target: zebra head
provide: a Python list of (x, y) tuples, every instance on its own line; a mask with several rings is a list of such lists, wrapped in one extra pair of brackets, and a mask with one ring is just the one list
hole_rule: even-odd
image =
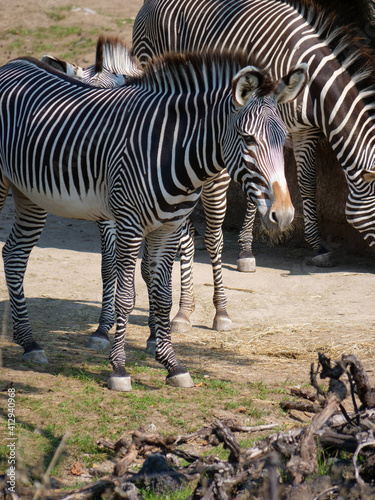
[(294, 219), (294, 208), (291, 201), (285, 177), (283, 149), (287, 134), (287, 129), (277, 112), (277, 105), (294, 100), (304, 88), (308, 80), (306, 64), (301, 64), (291, 70), (277, 85), (269, 80), (266, 74), (253, 66), (248, 66), (237, 73), (232, 82), (233, 112), (233, 120), (226, 133), (223, 143), (224, 157), (227, 169), (232, 178), (241, 184), (247, 196), (256, 202), (264, 225), (269, 231), (286, 229)]
[(94, 86), (109, 88), (124, 85), (129, 77), (138, 75), (142, 72), (137, 58), (131, 55), (125, 44), (119, 38), (111, 38), (99, 37), (96, 48), (96, 55), (95, 64), (84, 68), (72, 63), (67, 62), (50, 55), (43, 55), (41, 61), (57, 70), (62, 72), (72, 77)]

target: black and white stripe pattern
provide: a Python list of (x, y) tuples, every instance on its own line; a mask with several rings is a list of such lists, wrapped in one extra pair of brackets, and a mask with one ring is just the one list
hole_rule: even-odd
[(306, 0), (228, 0), (224, 2), (187, 0), (147, 0), (136, 18), (133, 34), (133, 53), (143, 62), (148, 60), (154, 55), (169, 51), (201, 50), (208, 48), (251, 51), (264, 60), (274, 78), (278, 78), (294, 65), (303, 62), (310, 65), (310, 80), (308, 89), (295, 101), (280, 108), (280, 113), (287, 125), (292, 137), (304, 210), (306, 240), (312, 245), (315, 254), (314, 261), (317, 265), (330, 264), (330, 253), (320, 235), (317, 222), (316, 201), (315, 158), (316, 144), (322, 132), (327, 137), (344, 170), (350, 191), (346, 211), (348, 221), (362, 233), (370, 246), (375, 248), (375, 238), (373, 186), (363, 181), (362, 171), (371, 170), (374, 165), (374, 110), (375, 101), (373, 56), (363, 49), (363, 45), (347, 29), (336, 25), (335, 18)]
[[(49, 55), (43, 56), (41, 60), (51, 67), (85, 83), (103, 88), (112, 88), (124, 85), (131, 76), (141, 75), (142, 71), (139, 61), (131, 55), (124, 42), (120, 39), (101, 36), (97, 41), (95, 64), (84, 68)], [(110, 346), (108, 333), (115, 322), (114, 299), (116, 280), (116, 270), (115, 251), (116, 231), (114, 221), (97, 221), (98, 228), (100, 233), (102, 261), (101, 265), (102, 285), (102, 305), (98, 328), (91, 334), (86, 347), (98, 350), (104, 350)]]
[(101, 36), (98, 40), (96, 47), (96, 53), (95, 64), (85, 68), (76, 65), (59, 59), (50, 55), (43, 56), (41, 60), (46, 64), (72, 77), (94, 86), (108, 88), (118, 87), (125, 84), (129, 77), (139, 75), (142, 71), (139, 61), (131, 55), (123, 41), (116, 38), (108, 38)]
[(225, 166), (233, 178), (240, 182), (247, 195), (255, 200), (265, 224), (271, 230), (282, 229), (292, 221), (294, 213), (284, 175), (283, 146), (287, 131), (276, 110), (276, 105), (296, 98), (307, 83), (306, 65), (300, 65), (289, 72), (277, 86), (244, 56), (214, 55), (168, 56), (148, 67), (142, 76), (130, 78), (124, 87), (112, 89), (95, 88), (64, 75), (35, 60), (26, 58), (13, 61), (0, 68), (0, 208), (11, 183), (16, 207), (16, 222), (3, 249), (4, 264), (14, 324), (14, 338), (30, 356), (41, 349), (32, 337), (24, 299), (23, 278), (29, 253), (40, 235), (47, 211), (63, 216), (88, 220), (114, 219), (116, 223), (116, 250), (117, 284), (115, 299), (117, 319), (116, 338), (109, 357), (114, 371), (109, 380), (109, 387), (119, 390), (130, 390), (130, 378), (125, 370), (124, 338), (128, 316), (134, 305), (134, 273), (137, 256), (144, 237), (147, 243), (150, 299), (155, 315), (156, 337), (156, 358), (168, 370), (168, 383), (179, 386), (191, 385), (190, 375), (177, 361), (170, 339), (171, 270), (180, 236), (181, 227), (198, 201), (203, 183), (218, 174)]

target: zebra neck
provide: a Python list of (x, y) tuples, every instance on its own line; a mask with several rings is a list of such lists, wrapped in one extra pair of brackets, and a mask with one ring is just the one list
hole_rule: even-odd
[(328, 88), (323, 88), (313, 104), (314, 108), (314, 118), (328, 140), (336, 156), (343, 168), (349, 170), (353, 169), (371, 168), (374, 163), (375, 135), (375, 89), (368, 89), (360, 92), (351, 77), (345, 72), (335, 78), (335, 83)]

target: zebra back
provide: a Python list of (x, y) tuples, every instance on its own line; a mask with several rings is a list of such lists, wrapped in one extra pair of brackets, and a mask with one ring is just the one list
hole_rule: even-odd
[(108, 88), (113, 87), (117, 87), (125, 84), (129, 76), (139, 75), (142, 71), (140, 64), (137, 58), (131, 55), (124, 42), (118, 38), (100, 36), (97, 42), (96, 49), (96, 57), (94, 65), (83, 68), (77, 65), (62, 60), (50, 55), (44, 55), (41, 59), (42, 62), (68, 75), (81, 80), (91, 85)]

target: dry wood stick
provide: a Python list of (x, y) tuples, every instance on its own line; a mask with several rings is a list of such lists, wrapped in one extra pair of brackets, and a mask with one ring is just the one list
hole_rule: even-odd
[(125, 474), (130, 466), (134, 461), (137, 457), (138, 451), (137, 445), (133, 442), (130, 446), (126, 455), (117, 462), (114, 469), (114, 475), (122, 477), (120, 476), (126, 475)]
[(315, 436), (328, 419), (336, 412), (341, 402), (347, 396), (347, 391), (344, 383), (335, 379), (331, 379), (330, 384), (331, 391), (329, 394), (327, 405), (320, 413), (315, 415), (306, 430), (300, 445), (300, 456), (296, 455), (288, 462), (288, 467), (289, 471), (295, 479), (296, 483), (300, 483), (306, 475), (310, 474), (315, 471), (317, 462), (317, 448), (315, 440)]
[(77, 490), (74, 490), (62, 497), (60, 495), (60, 500), (86, 500), (91, 499), (102, 498), (102, 496), (106, 490), (114, 490), (115, 484), (111, 481), (105, 480), (101, 480), (91, 485), (86, 486)]
[(37, 489), (33, 498), (33, 500), (37, 500), (41, 494), (43, 486), (47, 485), (49, 481), (50, 475), (50, 473), (56, 465), (65, 447), (67, 439), (70, 437), (70, 432), (66, 432), (63, 436), (56, 450), (55, 451), (54, 455), (42, 479), (42, 481), (43, 485), (39, 488)]
[(218, 420), (215, 425), (216, 425), (215, 433), (221, 441), (223, 441), (225, 447), (230, 450), (230, 454), (228, 458), (229, 462), (240, 462), (241, 450), (240, 446), (231, 430), (227, 426)]
[(318, 405), (308, 401), (300, 402), (302, 401), (283, 401), (281, 402), (280, 403), (280, 407), (284, 410), (294, 410), (313, 413), (320, 413), (322, 409), (321, 406)]
[(271, 424), (255, 426), (244, 426), (234, 423), (228, 422), (230, 423), (226, 423), (232, 432), (257, 432), (274, 429), (274, 428), (279, 427), (279, 424)]
[(375, 407), (375, 391), (371, 386), (366, 372), (361, 362), (357, 356), (351, 354), (349, 355), (343, 355), (340, 363), (346, 368), (350, 364), (350, 371), (354, 381), (356, 387), (356, 391), (361, 402), (364, 408), (370, 408)]
[(360, 444), (359, 444), (354, 454), (352, 459), (355, 471), (355, 477), (358, 484), (359, 484), (362, 488), (365, 484), (364, 480), (360, 477), (359, 468), (357, 465), (357, 461), (358, 455), (363, 448), (369, 446), (375, 446), (375, 441), (374, 439), (370, 439), (365, 442)]

